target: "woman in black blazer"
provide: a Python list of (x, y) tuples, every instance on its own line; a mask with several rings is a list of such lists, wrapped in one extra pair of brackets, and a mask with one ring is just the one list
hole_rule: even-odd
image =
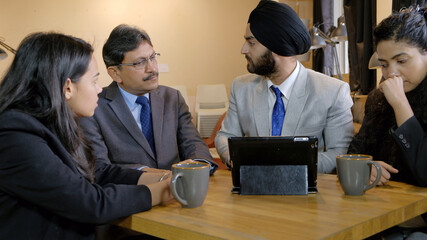
[[(427, 187), (427, 48), (427, 14), (425, 9), (413, 7), (394, 13), (379, 24), (374, 30), (374, 38), (384, 80), (368, 96), (365, 108), (365, 115), (362, 126), (359, 132), (354, 138), (349, 147), (348, 153), (359, 153), (372, 155), (374, 159), (378, 161), (382, 167), (382, 177), (379, 185), (385, 184), (390, 180), (405, 182), (420, 186)], [(372, 170), (371, 179), (375, 179), (376, 171)]]
[(152, 206), (171, 199), (169, 188), (170, 177), (162, 181), (163, 173), (144, 173), (137, 170), (127, 169), (105, 164), (96, 164), (90, 143), (83, 137), (76, 118), (92, 116), (97, 105), (97, 94), (102, 90), (96, 83), (99, 75), (91, 46), (83, 40), (57, 33), (35, 33), (24, 39), (19, 48), (10, 68), (1, 83), (0, 90), (0, 239), (94, 239), (95, 225), (101, 224), (139, 212), (149, 210)]
[[(372, 155), (374, 159), (382, 166), (382, 175), (379, 185), (386, 184), (389, 180), (400, 181), (420, 186), (427, 187), (427, 43), (427, 9), (412, 7), (394, 13), (382, 21), (374, 30), (374, 38), (381, 67), (383, 78), (377, 89), (373, 90), (369, 95), (365, 106), (365, 116), (360, 131), (354, 138), (349, 147), (348, 153), (359, 153)], [(395, 227), (379, 234), (379, 236), (393, 236), (393, 239), (403, 239), (413, 231), (420, 231), (427, 232), (427, 215), (423, 214), (399, 226), (404, 228)], [(427, 234), (418, 232), (407, 239), (427, 239)], [(375, 179), (377, 172), (372, 170), (371, 179)]]

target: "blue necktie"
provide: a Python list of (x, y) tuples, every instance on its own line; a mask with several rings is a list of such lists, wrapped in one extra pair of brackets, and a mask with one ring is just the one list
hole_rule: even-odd
[(152, 150), (155, 155), (155, 151), (152, 124), (151, 113), (149, 99), (143, 96), (141, 96), (137, 98), (136, 103), (140, 104), (141, 106), (140, 119), (142, 132), (149, 143)]
[(281, 91), (277, 88), (273, 86), (271, 86), (271, 88), (274, 92), (276, 96), (276, 101), (274, 105), (272, 117), (272, 136), (280, 136), (282, 131), (283, 122), (285, 117), (285, 109), (284, 104), (282, 99), (282, 95)]

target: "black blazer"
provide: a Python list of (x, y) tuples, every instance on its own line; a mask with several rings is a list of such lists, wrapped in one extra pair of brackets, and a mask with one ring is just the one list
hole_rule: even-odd
[(415, 184), (423, 187), (427, 187), (427, 141), (426, 134), (422, 127), (414, 115), (404, 123), (392, 133), (392, 135), (401, 150), (405, 160), (405, 164), (408, 168), (412, 176), (415, 180)]
[(147, 210), (151, 208), (151, 195), (148, 187), (135, 185), (140, 175), (140, 171), (102, 164), (97, 167), (96, 184), (92, 184), (83, 177), (73, 163), (70, 155), (62, 145), (57, 137), (38, 120), (27, 114), (15, 111), (7, 111), (0, 115), (0, 238), (5, 239), (94, 239), (94, 226), (136, 213)]
[[(375, 160), (380, 160), (390, 164), (400, 171), (392, 175), (390, 180), (404, 182), (423, 187), (427, 187), (427, 142), (426, 133), (415, 116), (410, 118), (397, 129), (393, 128), (379, 137), (375, 139), (375, 142), (368, 140), (368, 136), (373, 135), (375, 127), (379, 127), (380, 124), (376, 123), (374, 118), (372, 118), (372, 111), (370, 107), (371, 103), (368, 96), (367, 104), (365, 108), (365, 118), (358, 134), (354, 136), (347, 153), (359, 153), (372, 155)], [(392, 138), (392, 143), (388, 142), (388, 136)], [(391, 163), (391, 158), (398, 159)], [(394, 117), (394, 115), (389, 117)]]

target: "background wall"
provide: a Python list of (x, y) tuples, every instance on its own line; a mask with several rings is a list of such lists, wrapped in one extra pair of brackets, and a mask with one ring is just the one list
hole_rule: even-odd
[[(377, 0), (377, 24), (381, 22), (384, 18), (388, 17), (392, 12), (392, 0)], [(378, 68), (377, 71), (377, 87), (382, 77), (382, 73), (380, 68)]]
[[(160, 83), (164, 85), (187, 85), (188, 95), (195, 95), (197, 84), (224, 83), (229, 88), (233, 79), (237, 76), (246, 73), (246, 61), (240, 53), (240, 49), (244, 41), (243, 36), (249, 14), (254, 7), (258, 4), (259, 0), (71, 0), (9, 0), (1, 0), (0, 15), (0, 35), (8, 45), (16, 49), (23, 38), (30, 33), (37, 31), (57, 31), (79, 37), (93, 44), (100, 72), (100, 86), (106, 86), (112, 81), (106, 72), (101, 53), (103, 45), (112, 29), (119, 24), (124, 23), (137, 26), (147, 31), (152, 40), (155, 50), (161, 53), (158, 64), (168, 64), (169, 72), (160, 73)], [(13, 59), (13, 54), (8, 52), (9, 57), (0, 62), (0, 76), (4, 74)]]
[[(250, 11), (258, 4), (259, 0), (71, 0), (8, 0), (1, 0), (0, 15), (0, 37), (4, 39), (6, 43), (16, 49), (23, 38), (31, 32), (40, 31), (57, 31), (82, 38), (94, 45), (96, 56), (101, 74), (100, 81), (101, 86), (105, 86), (111, 82), (103, 64), (101, 53), (102, 46), (113, 28), (119, 24), (124, 23), (135, 25), (146, 30), (152, 38), (155, 49), (162, 54), (158, 63), (168, 65), (170, 71), (161, 73), (160, 82), (164, 85), (186, 85), (190, 96), (195, 96), (197, 84), (225, 83), (228, 91), (233, 79), (237, 76), (246, 73), (246, 61), (240, 53), (240, 49), (243, 43), (243, 34)], [(313, 0), (280, 0), (294, 8), (301, 18), (309, 19), (312, 27), (312, 14)], [(377, 16), (378, 22), (391, 13), (392, 0), (377, 0)], [(0, 76), (2, 76), (13, 59), (13, 54), (9, 53), (10, 57), (0, 61)], [(302, 63), (307, 67), (311, 68), (311, 61)]]

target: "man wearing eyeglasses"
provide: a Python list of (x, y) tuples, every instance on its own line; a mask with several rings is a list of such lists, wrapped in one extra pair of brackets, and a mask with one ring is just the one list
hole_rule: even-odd
[(93, 117), (82, 119), (81, 124), (85, 131), (86, 136), (92, 141), (97, 160), (146, 171), (157, 171), (154, 169), (170, 169), (172, 164), (182, 161), (201, 161), (209, 163), (211, 167), (211, 174), (216, 170), (217, 164), (213, 162), (207, 146), (202, 139), (191, 121), (191, 116), (188, 107), (179, 91), (169, 87), (159, 85), (157, 58), (160, 54), (154, 51), (150, 38), (146, 32), (137, 28), (126, 25), (118, 25), (111, 33), (103, 48), (103, 57), (108, 73), (114, 81), (99, 94), (98, 106)]

